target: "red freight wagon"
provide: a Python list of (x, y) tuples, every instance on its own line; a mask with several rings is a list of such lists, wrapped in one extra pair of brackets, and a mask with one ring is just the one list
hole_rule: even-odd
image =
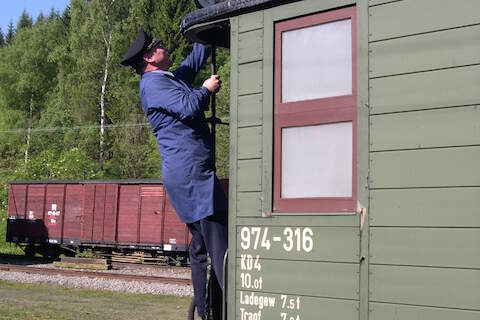
[[(58, 247), (80, 248), (89, 247), (129, 250), (145, 250), (155, 252), (167, 252), (173, 255), (187, 255), (190, 236), (186, 225), (182, 224), (170, 202), (162, 183), (158, 181), (136, 180), (115, 180), (113, 181), (83, 181), (13, 182), (9, 184), (7, 238), (7, 242), (27, 245), (30, 251), (34, 248), (43, 251), (47, 248)], [(228, 180), (221, 180), (222, 186), (228, 194)]]

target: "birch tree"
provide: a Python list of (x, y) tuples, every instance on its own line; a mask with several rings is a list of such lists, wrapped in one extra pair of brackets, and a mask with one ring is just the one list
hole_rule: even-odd
[(100, 108), (100, 126), (99, 149), (99, 161), (100, 169), (103, 170), (104, 154), (104, 135), (105, 127), (104, 129), (105, 121), (105, 95), (108, 78), (108, 74), (112, 44), (112, 38), (113, 28), (110, 15), (111, 15), (111, 9), (114, 4), (115, 0), (108, 1), (101, 1), (100, 5), (101, 5), (103, 13), (105, 20), (103, 25), (101, 29), (102, 36), (105, 48), (105, 61), (103, 71), (103, 80), (101, 85)]

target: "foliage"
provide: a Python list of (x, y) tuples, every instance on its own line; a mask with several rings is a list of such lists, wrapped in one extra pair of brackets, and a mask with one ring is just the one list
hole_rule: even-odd
[(3, 32), (1, 26), (0, 29), (0, 48), (4, 47), (5, 45), (5, 40)]
[[(25, 11), (16, 24), (10, 23), (2, 45), (0, 40), (0, 212), (5, 213), (7, 194), (7, 181), (18, 179), (60, 179), (135, 178), (161, 178), (161, 159), (156, 142), (140, 104), (138, 88), (139, 78), (133, 71), (120, 65), (123, 55), (141, 27), (156, 37), (160, 37), (169, 47), (174, 66), (178, 66), (192, 47), (179, 33), (180, 20), (186, 14), (195, 9), (194, 0), (71, 0), (69, 5), (62, 13), (52, 9), (48, 15), (39, 15), (34, 24), (30, 15)], [(217, 64), (222, 83), (222, 89), (217, 95), (217, 117), (228, 123), (229, 99), (229, 76), (230, 68), (228, 51), (217, 49)], [(220, 177), (228, 177), (229, 127), (218, 125), (217, 130), (217, 172)], [(200, 73), (194, 85), (198, 86), (211, 74), (208, 65)], [(102, 100), (104, 107), (105, 130), (102, 136), (99, 129)], [(99, 151), (100, 138), (104, 141), (103, 162)], [(28, 147), (28, 162), (23, 161)], [(102, 85), (105, 89), (102, 97)]]
[(33, 22), (32, 18), (25, 9), (24, 9), (19, 19), (19, 21), (17, 25), (17, 31), (27, 28), (31, 28), (33, 24)]
[(13, 21), (10, 21), (10, 22), (7, 28), (7, 31), (5, 39), (6, 44), (8, 45), (12, 44), (14, 39), (15, 33), (14, 24), (13, 26)]

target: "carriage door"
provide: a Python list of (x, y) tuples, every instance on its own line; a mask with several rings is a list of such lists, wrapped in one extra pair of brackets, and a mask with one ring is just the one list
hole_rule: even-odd
[(159, 245), (162, 241), (162, 232), (165, 198), (166, 193), (163, 185), (142, 185), (140, 193), (141, 199), (140, 235), (139, 240), (141, 244), (150, 244)]
[(357, 123), (356, 44), (356, 8), (352, 6), (274, 22), (274, 95), (273, 202), (272, 215), (280, 221), (285, 221), (282, 226), (270, 228), (272, 248), (276, 247), (280, 254), (273, 256), (279, 261), (270, 261), (265, 258), (264, 267), (275, 271), (262, 277), (265, 291), (280, 292), (280, 316), (276, 319), (340, 319), (349, 320), (358, 319), (359, 297), (359, 237), (357, 209), (356, 139)]

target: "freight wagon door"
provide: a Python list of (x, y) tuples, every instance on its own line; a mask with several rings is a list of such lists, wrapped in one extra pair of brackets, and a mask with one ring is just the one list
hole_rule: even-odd
[(107, 184), (105, 190), (106, 197), (105, 204), (104, 216), (103, 229), (103, 243), (113, 243), (115, 242), (117, 219), (118, 188), (118, 184)]
[(26, 199), (27, 185), (23, 184), (10, 184), (8, 196), (8, 218), (15, 219), (21, 219), (25, 218), (25, 211)]
[(120, 185), (118, 215), (118, 230), (117, 241), (121, 244), (130, 244), (138, 242), (138, 236), (139, 200), (140, 196), (139, 191), (139, 185), (131, 185)]
[(44, 214), (46, 203), (45, 204), (46, 190), (46, 184), (28, 184), (26, 192), (26, 212), (25, 217), (26, 221), (25, 226), (25, 242), (42, 243), (48, 236), (47, 229), (46, 231), (47, 218)]
[(166, 201), (165, 214), (165, 218), (164, 233), (163, 238), (164, 246), (163, 247), (164, 251), (180, 251), (184, 252), (187, 251), (189, 242), (189, 235), (188, 227), (180, 221), (180, 220), (167, 195)]
[(161, 244), (162, 238), (163, 215), (165, 202), (165, 190), (163, 185), (143, 185), (140, 192), (141, 198), (141, 207), (140, 230), (140, 242), (143, 244)]
[(7, 216), (8, 220), (7, 225), (7, 233), (6, 237), (8, 242), (10, 241), (13, 242), (22, 241), (25, 234), (25, 212), (27, 185), (23, 184), (10, 184), (9, 188), (8, 197), (8, 212)]
[(48, 242), (56, 244), (62, 243), (63, 232), (64, 210), (65, 191), (66, 185), (62, 184), (47, 184), (46, 187), (45, 213), (44, 213)]
[(83, 213), (81, 221), (81, 238), (82, 242), (92, 242), (93, 220), (93, 215), (95, 199), (95, 184), (84, 184), (83, 201)]
[(80, 241), (81, 235), (81, 223), (83, 206), (84, 186), (85, 185), (69, 184), (66, 186), (65, 207), (64, 234), (64, 243), (69, 244), (74, 244)]

